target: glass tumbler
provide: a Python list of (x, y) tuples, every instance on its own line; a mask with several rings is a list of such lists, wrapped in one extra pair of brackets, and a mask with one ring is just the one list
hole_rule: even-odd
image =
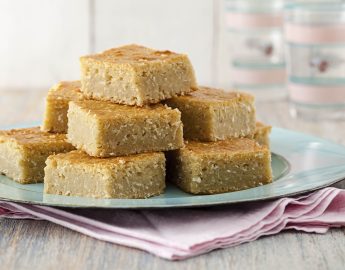
[(310, 119), (345, 119), (345, 3), (337, 2), (328, 1), (316, 3), (296, 3), (287, 5), (285, 11), (285, 33), (287, 53), (287, 63), (288, 79), (287, 86), (290, 98), (290, 111), (292, 115)]
[(283, 11), (285, 0), (227, 0), (225, 16), (227, 32), (230, 36), (229, 41), (229, 49), (231, 52), (230, 61), (231, 71), (229, 75), (232, 83), (232, 86), (241, 90), (249, 91), (256, 95), (258, 100), (262, 100), (275, 99), (286, 95), (285, 89), (286, 75), (285, 58), (284, 54), (283, 25), (284, 18)]

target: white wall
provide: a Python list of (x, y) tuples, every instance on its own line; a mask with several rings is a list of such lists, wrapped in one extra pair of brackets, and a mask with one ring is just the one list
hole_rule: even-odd
[(213, 0), (65, 0), (0, 0), (0, 33), (2, 42), (0, 42), (0, 88), (10, 88), (39, 89), (46, 88), (58, 81), (75, 79), (79, 78), (79, 67), (78, 56), (129, 43), (138, 43), (158, 49), (168, 49), (188, 53), (195, 67), (198, 79), (200, 83), (206, 84), (211, 82), (212, 30)]
[(65, 0), (32, 0), (28, 1), (22, 0), (0, 0), (0, 33), (2, 42), (0, 42), (0, 88), (39, 88), (46, 87), (59, 80), (76, 78), (79, 74), (78, 69), (78, 55), (87, 53), (89, 49), (88, 38), (88, 9), (87, 2), (83, 0), (75, 0), (71, 1)]

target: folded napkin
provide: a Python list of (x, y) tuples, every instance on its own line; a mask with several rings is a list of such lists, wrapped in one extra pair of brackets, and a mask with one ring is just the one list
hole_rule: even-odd
[(47, 220), (98, 239), (141, 249), (170, 260), (179, 260), (202, 254), (218, 248), (224, 248), (255, 240), (261, 236), (275, 234), (286, 229), (293, 229), (307, 232), (324, 233), (331, 227), (339, 227), (345, 224), (345, 190), (334, 188), (326, 188), (307, 195), (291, 198), (283, 198), (271, 201), (241, 204), (218, 207), (186, 209), (136, 210), (77, 209), (65, 209), (6, 202), (0, 202), (0, 216), (8, 218), (27, 219), (40, 219)]

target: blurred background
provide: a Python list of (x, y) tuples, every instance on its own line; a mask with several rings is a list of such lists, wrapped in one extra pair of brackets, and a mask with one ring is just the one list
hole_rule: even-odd
[(79, 78), (79, 56), (130, 43), (137, 43), (159, 49), (166, 49), (189, 54), (196, 71), (200, 83), (207, 84), (212, 83), (212, 58), (214, 42), (213, 35), (214, 8), (218, 0), (176, 0), (172, 1), (150, 0), (128, 0), (124, 1), (110, 0), (29, 0), (0, 0), (0, 33), (2, 38), (0, 44), (0, 89), (47, 89), (53, 84), (61, 80), (71, 80)]
[[(134, 43), (158, 49), (175, 51), (188, 54), (194, 66), (199, 84), (229, 89), (234, 88), (254, 92), (258, 102), (267, 102), (269, 106), (257, 104), (259, 118), (277, 126), (282, 126), (282, 115), (286, 118), (286, 123), (293, 123), (295, 129), (302, 130), (309, 125), (319, 133), (319, 125), (299, 120), (299, 116), (320, 119), (327, 115), (331, 118), (345, 118), (345, 29), (345, 4), (340, 0), (317, 0), (326, 3), (307, 6), (294, 5), (291, 11), (292, 15), (284, 20), (283, 7), (290, 4), (314, 2), (310, 0), (111, 0), (0, 0), (0, 33), (2, 38), (0, 44), (0, 105), (7, 113), (0, 115), (0, 124), (5, 125), (20, 122), (28, 122), (40, 120), (42, 116), (46, 91), (57, 82), (64, 80), (75, 80), (79, 78), (79, 56), (99, 52), (109, 48)], [(339, 40), (324, 40), (322, 44), (312, 41), (295, 40), (285, 42), (283, 29), (285, 24), (307, 26), (313, 29), (321, 26), (321, 31), (325, 32), (324, 26), (337, 29)], [(303, 93), (294, 100), (287, 101), (287, 82), (295, 82), (295, 93)], [(274, 110), (282, 111), (279, 116), (271, 115)], [(330, 6), (331, 2), (340, 2), (340, 5)]]

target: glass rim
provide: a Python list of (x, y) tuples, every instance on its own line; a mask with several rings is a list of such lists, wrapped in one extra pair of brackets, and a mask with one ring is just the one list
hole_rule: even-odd
[(345, 10), (345, 2), (341, 1), (333, 1), (325, 2), (316, 1), (312, 2), (307, 2), (287, 3), (283, 8), (287, 11), (291, 11), (298, 10), (308, 12), (337, 12), (335, 13), (344, 12)]
[[(286, 2), (286, 0), (260, 0), (260, 2)], [(226, 0), (226, 2), (236, 2), (243, 1), (243, 0)], [(257, 3), (258, 0), (245, 0), (245, 1), (249, 2), (253, 2)]]
[(228, 11), (233, 11), (243, 13), (271, 13), (282, 12), (285, 6), (286, 2), (286, 0), (236, 0), (226, 0), (225, 5), (225, 9)]

